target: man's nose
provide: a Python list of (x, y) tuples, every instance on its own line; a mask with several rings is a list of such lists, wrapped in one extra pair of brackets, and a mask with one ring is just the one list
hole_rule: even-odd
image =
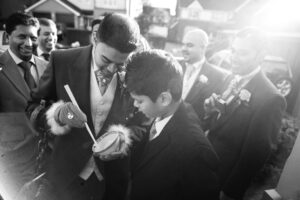
[(134, 103), (134, 107), (138, 108), (138, 105), (136, 100), (135, 99), (133, 105)]
[(33, 46), (33, 42), (31, 38), (29, 37), (27, 37), (25, 41), (25, 45), (28, 46)]

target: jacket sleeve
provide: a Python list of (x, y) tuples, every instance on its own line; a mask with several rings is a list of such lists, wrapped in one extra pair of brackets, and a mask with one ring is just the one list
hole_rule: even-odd
[(54, 60), (54, 54), (53, 54), (49, 63), (47, 67), (39, 81), (39, 85), (37, 89), (33, 91), (32, 91), (31, 95), (32, 99), (31, 100), (28, 104), (26, 111), (31, 121), (37, 130), (43, 130), (47, 129), (45, 113), (52, 103), (57, 100), (55, 83), (54, 78)]
[(285, 111), (286, 103), (283, 97), (278, 95), (273, 97), (271, 101), (266, 101), (258, 110), (253, 116), (249, 126), (246, 139), (244, 141), (243, 147), (239, 156), (239, 158), (228, 177), (228, 178), (224, 184), (223, 189), (224, 193), (229, 196), (237, 199), (242, 198), (247, 189), (252, 179), (258, 171), (262, 168), (269, 156), (276, 142), (279, 131), (280, 130), (282, 117)]

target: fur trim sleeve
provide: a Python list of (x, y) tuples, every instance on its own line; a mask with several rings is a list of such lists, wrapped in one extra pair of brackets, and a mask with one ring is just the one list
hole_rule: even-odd
[(128, 155), (127, 154), (132, 143), (130, 136), (131, 132), (131, 129), (128, 128), (123, 125), (119, 124), (117, 125), (113, 125), (109, 126), (107, 133), (113, 132), (117, 132), (122, 133), (122, 144), (120, 148), (120, 152), (124, 153), (124, 155)]
[(47, 123), (50, 127), (51, 132), (55, 135), (63, 135), (67, 133), (71, 128), (67, 125), (61, 126), (55, 119), (55, 112), (58, 107), (64, 104), (64, 103), (62, 100), (52, 104), (50, 108), (48, 109), (46, 113)]

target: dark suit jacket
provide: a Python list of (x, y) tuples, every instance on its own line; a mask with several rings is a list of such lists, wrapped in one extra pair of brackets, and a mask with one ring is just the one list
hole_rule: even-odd
[[(87, 116), (87, 120), (90, 127), (93, 127), (92, 121), (90, 99), (90, 69), (91, 65), (92, 45), (87, 47), (65, 50), (59, 50), (52, 53), (49, 65), (40, 82), (40, 88), (38, 93), (34, 94), (35, 98), (40, 97), (48, 101), (64, 100), (66, 102), (71, 102), (64, 88), (65, 83), (69, 85), (80, 108)], [(48, 178), (52, 184), (62, 191), (78, 176), (92, 155), (92, 141), (86, 129), (81, 129), (73, 128), (67, 135), (57, 136), (55, 140), (52, 158), (49, 164), (48, 174)], [(122, 199), (125, 195), (128, 182), (128, 158), (107, 162), (103, 162), (96, 158), (97, 165), (104, 176), (106, 183), (106, 195), (112, 195), (111, 199)], [(110, 111), (98, 137), (104, 134), (110, 124), (130, 124), (132, 120), (134, 107), (128, 93), (122, 90), (119, 82), (118, 84)]]
[(261, 71), (246, 85), (245, 89), (251, 93), (250, 103), (234, 101), (228, 105), (225, 114), (220, 117), (210, 129), (208, 137), (221, 160), (221, 166), (219, 172), (223, 191), (228, 195), (237, 199), (241, 199), (248, 186), (252, 178), (262, 167), (270, 154), (272, 145), (274, 145), (281, 125), (281, 120), (285, 107), (285, 100), (277, 91), (273, 85)]
[[(5, 51), (0, 57), (0, 134), (0, 179), (6, 182), (11, 182), (10, 184), (14, 185), (17, 191), (21, 185), (33, 178), (35, 167), (35, 159), (37, 155), (37, 135), (30, 123), (25, 114), (25, 110), (30, 99), (30, 91), (24, 79), (20, 73), (16, 64), (10, 55), (8, 51)], [(38, 75), (41, 76), (46, 68), (46, 62), (34, 56), (35, 62), (37, 67)], [(6, 178), (1, 178), (2, 175), (9, 176)], [(3, 171), (7, 171), (3, 175)]]
[[(222, 90), (224, 86), (224, 81), (229, 77), (230, 73), (227, 71), (223, 69), (211, 64), (207, 62), (206, 61), (203, 65), (198, 77), (199, 77), (203, 74), (208, 79), (207, 83), (204, 83), (199, 80), (199, 78), (197, 79), (196, 80), (185, 100), (187, 102), (191, 104), (199, 117), (201, 121), (205, 115), (204, 108), (204, 103), (205, 99), (209, 97), (213, 93), (219, 94)], [(185, 72), (185, 65), (183, 65), (183, 68)]]
[(219, 161), (215, 153), (207, 139), (204, 135), (199, 125), (199, 120), (192, 108), (182, 103), (177, 111), (166, 125), (159, 136), (144, 146), (142, 155), (139, 161), (132, 171), (133, 176), (132, 183), (131, 200), (161, 200), (194, 199), (205, 199), (209, 200), (218, 199), (219, 195), (219, 183), (215, 172), (218, 166)]

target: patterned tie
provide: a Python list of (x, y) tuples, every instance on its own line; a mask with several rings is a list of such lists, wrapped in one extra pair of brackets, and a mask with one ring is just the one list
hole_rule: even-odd
[(24, 71), (24, 79), (30, 89), (31, 90), (36, 87), (35, 81), (32, 75), (30, 70), (31, 68), (31, 63), (28, 61), (24, 61), (19, 64), (19, 65)]
[(149, 135), (149, 141), (153, 140), (155, 135), (157, 134), (156, 125), (156, 121), (155, 119), (151, 127)]
[(105, 92), (107, 88), (107, 87), (111, 81), (113, 76), (113, 73), (109, 74), (111, 73), (106, 73), (106, 75), (103, 71), (99, 70), (96, 70), (95, 73), (95, 77), (96, 75), (97, 82), (99, 86), (101, 94), (103, 95)]
[(49, 53), (42, 53), (41, 56), (47, 61), (49, 61), (50, 55)]

